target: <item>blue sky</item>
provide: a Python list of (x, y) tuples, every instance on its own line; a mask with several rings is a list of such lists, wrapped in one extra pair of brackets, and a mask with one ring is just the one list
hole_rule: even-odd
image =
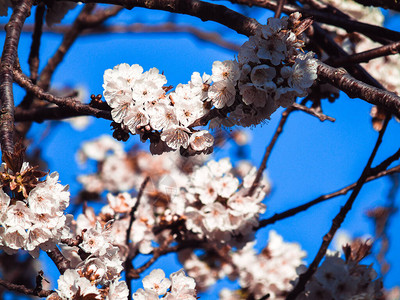
[[(267, 210), (265, 217), (314, 199), (320, 195), (334, 191), (356, 181), (366, 163), (378, 135), (372, 128), (369, 113), (371, 105), (359, 99), (350, 99), (343, 94), (334, 104), (323, 102), (324, 113), (337, 119), (335, 123), (324, 122), (298, 111), (291, 115), (282, 135), (273, 151), (268, 167), (268, 173), (273, 185), (273, 193), (266, 200)], [(102, 94), (103, 71), (120, 63), (139, 64), (146, 70), (154, 66), (164, 72), (170, 85), (186, 83), (194, 71), (211, 73), (212, 63), (217, 60), (233, 59), (236, 53), (194, 38), (187, 34), (123, 34), (86, 36), (80, 37), (56, 72), (52, 83), (59, 85), (85, 86), (91, 94)], [(80, 172), (74, 156), (83, 141), (97, 137), (105, 133), (111, 134), (109, 121), (93, 119), (87, 131), (75, 132), (68, 123), (60, 123), (40, 145), (33, 139), (33, 144), (42, 148), (44, 158), (48, 161), (50, 171), (59, 171), (61, 184), (70, 184), (72, 195), (78, 191), (79, 185), (74, 181)], [(342, 196), (311, 208), (306, 212), (263, 229), (257, 235), (259, 248), (265, 247), (269, 229), (274, 229), (288, 241), (299, 242), (308, 253), (307, 262), (312, 260), (320, 245), (322, 236), (328, 231), (332, 220), (349, 196)], [(366, 210), (385, 203), (391, 180), (384, 178), (365, 185), (342, 227), (356, 237), (374, 233), (372, 224), (365, 215)], [(192, 17), (136, 8), (130, 11), (125, 11), (109, 22), (114, 24), (140, 22), (154, 24), (169, 21), (197, 26), (205, 30), (215, 30), (231, 41), (241, 45), (247, 38), (212, 22), (202, 22)], [(258, 167), (266, 146), (269, 142), (279, 121), (281, 109), (272, 115), (271, 121), (249, 131), (252, 136), (252, 143), (247, 157)], [(395, 215), (390, 226), (390, 249), (387, 257), (392, 268), (385, 279), (385, 286), (389, 288), (399, 284), (400, 266), (397, 262), (397, 254), (400, 249), (400, 239), (396, 238), (400, 224), (399, 217)], [(392, 119), (375, 161), (379, 163), (398, 149), (400, 138), (400, 124)], [(61, 41), (61, 35), (44, 34), (41, 50), (41, 69), (47, 60), (54, 53)], [(23, 33), (19, 48), (21, 66), (24, 71), (28, 71), (27, 62), (31, 39), (30, 34)], [(255, 9), (251, 16), (263, 24), (272, 14), (260, 9)], [(175, 271), (180, 267), (169, 262), (175, 258), (168, 255), (155, 266), (162, 267), (168, 262), (167, 273)], [(46, 129), (46, 124), (35, 124), (29, 136), (34, 139)], [(235, 159), (232, 147), (228, 146), (215, 154), (216, 158), (231, 156)], [(232, 284), (225, 280), (203, 297), (209, 297), (223, 286)], [(17, 101), (24, 95), (17, 86), (15, 92)], [(127, 146), (141, 142), (135, 137), (130, 139)], [(68, 15), (65, 22), (71, 21), (77, 10)], [(0, 40), (4, 41), (4, 33), (0, 33)], [(375, 261), (371, 258), (365, 262), (370, 263)], [(27, 22), (33, 22), (32, 16)], [(148, 150), (148, 144), (142, 146)], [(54, 269), (48, 269), (53, 275)], [(244, 13), (252, 11), (247, 8)], [(7, 19), (1, 18), (2, 23)]]

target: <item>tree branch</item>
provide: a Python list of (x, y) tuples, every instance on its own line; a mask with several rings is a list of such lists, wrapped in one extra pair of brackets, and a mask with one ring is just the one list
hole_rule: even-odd
[[(258, 226), (255, 229), (257, 230), (267, 226), (273, 224), (278, 221), (284, 219), (291, 217), (301, 212), (302, 212), (315, 205), (336, 197), (347, 194), (350, 190), (354, 189), (357, 183), (352, 184), (347, 186), (341, 189), (331, 193), (323, 195), (315, 199), (304, 204), (285, 211), (281, 213), (276, 213), (271, 217), (260, 221)], [(400, 165), (390, 169), (381, 171), (377, 173), (368, 177), (365, 182), (369, 182), (382, 177), (396, 173), (400, 172)], [(371, 172), (375, 173), (373, 168)]]
[(35, 289), (27, 288), (27, 287), (23, 285), (15, 284), (8, 282), (2, 279), (0, 279), (0, 285), (11, 291), (13, 291), (21, 293), (26, 295), (30, 295), (40, 297), (46, 297), (53, 293), (55, 291), (49, 290)]
[(32, 42), (29, 56), (28, 61), (30, 69), (30, 76), (33, 82), (36, 82), (38, 76), (39, 60), (39, 50), (42, 33), (43, 20), (45, 11), (45, 7), (44, 3), (40, 3), (36, 8), (35, 17), (35, 21), (33, 33), (32, 38)]
[(396, 1), (380, 0), (354, 0), (357, 2), (365, 6), (368, 6), (381, 7), (385, 9), (391, 9), (400, 12), (400, 3)]
[[(144, 181), (142, 183), (139, 190), (136, 203), (135, 204), (132, 208), (130, 212), (130, 219), (129, 224), (126, 235), (126, 244), (128, 247), (130, 238), (133, 223), (135, 220), (135, 215), (134, 215), (138, 207), (145, 188), (150, 179), (150, 177), (146, 177)], [(133, 269), (133, 265), (131, 260), (132, 258), (128, 255), (125, 264), (126, 281), (129, 291), (129, 295), (132, 295), (132, 288), (131, 284), (132, 278), (131, 274)]]
[(400, 50), (400, 42), (395, 42), (388, 45), (383, 46), (372, 49), (343, 57), (332, 59), (330, 65), (338, 67), (339, 66), (345, 66), (360, 63), (367, 62), (373, 59), (385, 56), (390, 55), (398, 54)]
[(249, 191), (247, 195), (249, 196), (253, 195), (253, 194), (259, 183), (261, 179), (263, 171), (266, 169), (268, 160), (275, 144), (283, 130), (283, 128), (290, 114), (294, 109), (292, 106), (286, 109), (282, 114), (281, 119), (275, 132), (274, 135), (271, 140), (266, 149), (260, 166), (257, 171), (256, 176)]
[[(68, 113), (68, 111), (76, 112), (81, 115), (90, 115), (94, 116), (98, 118), (102, 118), (112, 120), (110, 111), (106, 111), (95, 108), (89, 105), (84, 104), (75, 98), (71, 97), (57, 97), (45, 91), (38, 86), (33, 84), (30, 79), (19, 70), (14, 69), (13, 73), (14, 79), (20, 86), (26, 89), (37, 97), (37, 98), (42, 99), (55, 104), (62, 108), (68, 109), (67, 111), (62, 113)], [(37, 111), (33, 110), (33, 117), (38, 117)], [(48, 113), (52, 111), (49, 107)], [(38, 109), (39, 111), (42, 109)], [(20, 112), (24, 110), (20, 110)]]
[[(373, 40), (382, 44), (386, 44), (400, 40), (400, 33), (389, 29), (378, 26), (360, 22), (350, 18), (336, 8), (335, 11), (330, 11), (310, 9), (289, 4), (285, 4), (281, 11), (289, 15), (290, 13), (299, 12), (305, 17), (312, 17), (315, 21), (331, 25), (342, 28), (349, 32), (359, 32), (367, 36)], [(278, 4), (274, 1), (266, 0), (230, 0), (230, 2), (240, 4), (263, 7), (275, 11)]]
[(64, 36), (63, 40), (61, 44), (54, 55), (49, 60), (47, 64), (42, 71), (40, 75), (40, 79), (37, 85), (45, 90), (48, 89), (51, 79), (56, 68), (61, 63), (65, 56), (67, 52), (84, 29), (98, 26), (106, 20), (111, 17), (115, 15), (123, 9), (120, 7), (114, 7), (98, 11), (93, 16), (91, 14), (96, 4), (88, 4), (84, 6), (81, 12), (72, 25), (70, 29)]
[(374, 105), (380, 105), (386, 108), (390, 112), (400, 118), (400, 98), (396, 94), (380, 89), (374, 87), (358, 80), (354, 78), (343, 69), (337, 69), (329, 66), (321, 62), (318, 63), (317, 73), (320, 80), (329, 83), (343, 91), (351, 98), (360, 98)]
[(31, 8), (33, 4), (33, 0), (23, 0), (14, 6), (15, 8), (6, 27), (6, 36), (0, 64), (0, 100), (1, 104), (0, 119), (0, 141), (2, 153), (13, 153), (14, 147), (14, 104), (13, 89), (12, 85), (13, 81), (12, 68), (17, 58), (17, 51), (22, 27), (26, 19), (30, 14)]
[[(260, 25), (256, 20), (245, 16), (224, 6), (196, 0), (115, 0), (84, 0), (78, 2), (88, 3), (105, 3), (117, 5), (120, 5), (128, 9), (131, 9), (135, 7), (141, 7), (151, 9), (167, 11), (175, 13), (180, 13), (193, 16), (205, 21), (214, 21), (234, 30), (238, 33), (248, 36), (253, 35), (255, 31)], [(74, 0), (75, 3), (79, 0)]]
[[(192, 35), (202, 41), (211, 43), (223, 48), (237, 52), (239, 51), (240, 45), (231, 42), (222, 38), (220, 33), (202, 30), (194, 26), (183, 24), (176, 24), (172, 22), (166, 22), (164, 23), (155, 25), (139, 23), (122, 25), (107, 25), (99, 26), (87, 29), (80, 35), (82, 36), (92, 34), (121, 33), (187, 33)], [(59, 25), (54, 27), (46, 27), (42, 30), (47, 33), (59, 34), (66, 33), (70, 27), (68, 26)], [(32, 32), (35, 26), (28, 24), (23, 28), (23, 32)]]
[(46, 252), (46, 253), (52, 260), (61, 274), (63, 274), (66, 270), (71, 268), (69, 260), (65, 258), (56, 245), (53, 250), (47, 251)]

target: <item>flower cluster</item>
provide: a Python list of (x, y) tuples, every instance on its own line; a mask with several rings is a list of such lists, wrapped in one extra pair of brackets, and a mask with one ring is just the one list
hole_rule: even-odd
[[(121, 272), (123, 269), (123, 261), (118, 247), (114, 246), (114, 239), (111, 222), (107, 223), (103, 226), (97, 221), (94, 227), (86, 227), (80, 234), (81, 239), (77, 246), (62, 245), (62, 250), (63, 254), (71, 263), (71, 269), (66, 270), (64, 274), (58, 279), (58, 290), (47, 298), (50, 299), (75, 299), (81, 297), (92, 297), (89, 299), (124, 300), (128, 298), (128, 289), (124, 281), (119, 281)], [(72, 221), (71, 229), (74, 225)]]
[(190, 82), (186, 85), (180, 84), (173, 93), (166, 97), (166, 90), (163, 86), (167, 82), (166, 77), (155, 68), (145, 72), (141, 66), (137, 65), (120, 64), (113, 68), (106, 70), (104, 76), (104, 98), (112, 109), (112, 116), (114, 121), (121, 124), (133, 134), (144, 134), (153, 130), (161, 133), (157, 142), (153, 143), (152, 151), (156, 153), (165, 151), (169, 149), (190, 148), (195, 151), (205, 151), (213, 145), (213, 137), (206, 131), (200, 131), (192, 132), (189, 127), (198, 118), (205, 114), (203, 89), (204, 83), (199, 73), (194, 73)]
[(193, 250), (186, 249), (179, 253), (179, 260), (183, 265), (188, 275), (196, 279), (196, 285), (199, 291), (204, 291), (212, 285), (218, 280), (228, 277), (232, 282), (237, 280), (240, 286), (240, 290), (231, 290), (225, 289), (220, 292), (220, 299), (228, 300), (243, 299), (260, 299), (268, 294), (270, 299), (284, 299), (287, 294), (293, 287), (292, 282), (298, 277), (298, 269), (302, 267), (303, 259), (306, 254), (298, 244), (284, 242), (282, 237), (274, 231), (270, 231), (268, 243), (266, 247), (258, 254), (254, 248), (254, 242), (249, 242), (246, 246), (241, 249), (235, 249), (226, 247), (218, 250), (219, 255), (215, 255), (215, 250), (214, 245), (208, 245), (204, 247), (205, 252), (198, 257)]
[[(123, 192), (128, 191), (121, 185), (111, 184), (109, 178), (119, 178), (128, 161), (130, 166), (126, 177), (132, 182), (129, 187), (138, 190), (147, 175), (151, 178), (137, 208), (130, 238), (133, 244), (132, 249), (137, 249), (142, 253), (148, 253), (153, 249), (152, 242), (162, 240), (153, 233), (153, 228), (180, 220), (184, 226), (181, 233), (189, 238), (200, 239), (205, 238), (219, 244), (226, 244), (234, 241), (233, 236), (241, 238), (241, 243), (245, 243), (251, 236), (258, 223), (259, 215), (265, 212), (265, 205), (261, 203), (265, 196), (270, 191), (270, 184), (266, 178), (262, 178), (250, 195), (250, 190), (256, 175), (256, 168), (247, 162), (240, 162), (235, 169), (227, 158), (219, 161), (209, 161), (205, 166), (199, 166), (204, 160), (200, 157), (183, 158), (175, 153), (166, 153), (160, 156), (153, 157), (148, 153), (141, 151), (126, 153), (110, 138), (102, 137), (101, 139), (84, 144), (80, 157), (90, 157), (98, 159), (102, 167), (97, 174), (89, 174), (79, 180), (84, 183), (85, 189), (94, 192), (100, 193), (107, 187), (112, 187), (114, 192)], [(83, 215), (79, 216), (77, 220), (79, 231), (89, 224), (94, 227), (95, 221), (105, 222), (114, 218), (113, 228), (119, 228), (119, 232), (125, 233), (128, 226), (128, 213), (137, 200), (126, 193), (121, 193), (117, 195), (107, 195), (108, 205), (103, 208), (99, 216), (95, 216), (91, 209), (87, 208)], [(104, 168), (112, 157), (119, 165), (104, 172)], [(119, 247), (124, 247), (125, 235), (120, 238)], [(97, 181), (99, 189), (92, 189), (95, 177)], [(113, 148), (113, 153), (107, 150)]]
[(316, 73), (317, 65), (312, 52), (305, 54), (301, 52), (304, 42), (298, 38), (300, 33), (296, 30), (300, 25), (300, 13), (295, 13), (288, 17), (283, 17), (282, 19), (270, 18), (267, 25), (261, 27), (254, 36), (250, 37), (248, 41), (244, 43), (240, 49), (238, 56), (240, 75), (238, 86), (241, 101), (229, 117), (233, 123), (243, 126), (257, 125), (265, 119), (269, 119), (271, 114), (280, 106), (285, 107), (292, 105), (297, 97), (303, 97), (307, 95), (307, 91), (317, 77)]
[[(34, 176), (27, 170), (31, 170), (28, 163), (24, 163), (20, 171), (12, 182), (9, 182), (9, 186), (4, 186), (0, 191), (0, 248), (9, 254), (15, 253), (20, 249), (27, 250), (32, 256), (37, 257), (39, 254), (39, 249), (46, 250), (51, 250), (59, 241), (64, 235), (68, 234), (68, 227), (66, 227), (66, 221), (70, 216), (64, 215), (64, 211), (69, 204), (70, 194), (68, 190), (69, 187), (61, 185), (58, 181), (59, 176), (57, 172), (48, 175), (45, 181), (34, 183), (35, 187), (32, 186), (32, 180), (37, 180), (37, 178), (27, 179), (28, 176)], [(6, 187), (14, 190), (18, 185), (23, 199), (17, 199), (11, 198), (4, 190)], [(0, 172), (3, 180), (7, 177), (13, 177), (12, 171), (3, 164)], [(27, 189), (27, 185), (21, 184), (25, 181), (31, 181), (29, 195)]]
[(158, 300), (161, 295), (162, 299), (171, 300), (183, 299), (188, 300), (197, 300), (196, 285), (195, 281), (193, 278), (186, 276), (183, 270), (180, 270), (176, 272), (171, 274), (169, 279), (165, 277), (165, 273), (160, 269), (155, 269), (147, 276), (142, 280), (143, 285), (144, 289), (138, 289), (133, 295), (133, 300)]
[(379, 299), (382, 295), (381, 291), (382, 287), (382, 283), (380, 279), (376, 279), (377, 275), (372, 266), (362, 265), (357, 262), (359, 261), (346, 260), (346, 261), (339, 257), (338, 252), (332, 254), (328, 254), (325, 259), (312, 278), (307, 284), (304, 293), (298, 297), (299, 300), (308, 299), (320, 299), (320, 295), (324, 295), (325, 298), (330, 299)]
[[(104, 97), (110, 107), (113, 120), (120, 125), (122, 130), (141, 135), (142, 140), (151, 139), (150, 151), (157, 154), (173, 150), (179, 150), (186, 154), (209, 153), (215, 140), (207, 130), (194, 130), (193, 126), (202, 125), (214, 117), (209, 127), (238, 125), (247, 126), (255, 125), (267, 119), (280, 106), (286, 107), (291, 105), (297, 96), (305, 96), (316, 78), (316, 69), (317, 65), (312, 53), (303, 54), (300, 49), (305, 45), (299, 38), (305, 26), (300, 20), (301, 15), (297, 13), (281, 19), (270, 18), (267, 25), (261, 27), (239, 50), (238, 60), (217, 61), (213, 63), (211, 76), (206, 74), (200, 76), (199, 72), (194, 72), (188, 84), (179, 84), (173, 92), (167, 93), (172, 87), (166, 87), (166, 78), (156, 67), (144, 72), (140, 65), (121, 64), (104, 72)], [(208, 119), (211, 108), (220, 112)]]
[[(249, 243), (245, 248), (232, 254), (232, 261), (238, 271), (239, 283), (241, 287), (248, 295), (252, 295), (255, 299), (259, 299), (268, 294), (270, 299), (284, 299), (287, 294), (293, 287), (292, 283), (298, 276), (296, 271), (304, 263), (302, 259), (305, 257), (306, 253), (302, 250), (298, 244), (284, 242), (282, 237), (274, 231), (270, 231), (268, 245), (264, 248), (260, 254), (256, 254), (253, 248), (253, 243)], [(235, 292), (224, 291), (220, 296), (223, 299), (235, 299)], [(232, 298), (228, 294), (233, 294)]]
[[(264, 179), (260, 182), (254, 193), (249, 194), (252, 185), (256, 174), (256, 168), (247, 163), (243, 163), (235, 169), (243, 179), (241, 181), (234, 175), (234, 171), (229, 159), (225, 158), (217, 162), (213, 160), (209, 162), (204, 166), (198, 168), (191, 174), (184, 190), (170, 201), (176, 204), (175, 209), (170, 212), (180, 215), (185, 216), (187, 229), (201, 238), (206, 238), (218, 244), (229, 242), (233, 236), (246, 236), (251, 235), (254, 227), (258, 225), (258, 219), (259, 215), (265, 212), (265, 205), (261, 203), (270, 189), (268, 181)], [(177, 203), (185, 203), (184, 211), (179, 211)]]

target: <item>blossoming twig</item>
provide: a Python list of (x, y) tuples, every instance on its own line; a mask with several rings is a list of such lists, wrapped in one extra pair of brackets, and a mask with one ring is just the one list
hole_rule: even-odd
[[(339, 10), (335, 7), (335, 11), (325, 11), (305, 8), (290, 4), (285, 4), (282, 9), (282, 12), (289, 14), (296, 12), (300, 12), (304, 17), (312, 17), (315, 21), (332, 25), (342, 28), (350, 32), (359, 32), (364, 34), (375, 41), (385, 44), (396, 41), (400, 39), (400, 33), (386, 28), (357, 21), (348, 17), (342, 12), (338, 15)], [(231, 0), (232, 3), (245, 4), (245, 5), (258, 6), (270, 9), (275, 10), (278, 4), (274, 1), (254, 0)]]
[(360, 191), (367, 179), (370, 174), (371, 168), (372, 163), (380, 146), (382, 142), (383, 136), (386, 130), (390, 117), (391, 116), (387, 115), (384, 122), (382, 130), (379, 133), (376, 143), (368, 160), (368, 161), (349, 198), (345, 204), (340, 210), (339, 212), (332, 221), (331, 227), (327, 234), (323, 237), (323, 241), (317, 254), (305, 273), (303, 273), (299, 276), (299, 280), (294, 288), (286, 298), (288, 300), (294, 300), (304, 289), (306, 284), (310, 279), (317, 269), (319, 264), (325, 255), (329, 245), (333, 238), (336, 232), (340, 227), (348, 213), (351, 209), (354, 202)]

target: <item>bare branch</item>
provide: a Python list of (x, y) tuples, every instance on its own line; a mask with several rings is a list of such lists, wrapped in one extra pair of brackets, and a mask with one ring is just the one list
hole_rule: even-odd
[(325, 121), (327, 120), (331, 122), (335, 122), (335, 118), (328, 116), (312, 108), (310, 108), (304, 105), (299, 104), (295, 102), (295, 103), (292, 104), (292, 108), (295, 110), (303, 111), (304, 112), (318, 118), (321, 122)]
[(0, 100), (1, 104), (0, 119), (0, 141), (2, 153), (12, 153), (14, 149), (14, 104), (13, 89), (12, 85), (13, 81), (12, 68), (17, 58), (17, 52), (21, 30), (26, 18), (30, 15), (31, 8), (33, 4), (33, 0), (23, 0), (14, 6), (15, 8), (6, 27), (6, 36), (3, 50), (1, 58), (0, 71)]
[(32, 42), (29, 56), (28, 61), (30, 69), (30, 76), (34, 83), (36, 81), (38, 76), (39, 60), (39, 50), (42, 33), (43, 20), (45, 11), (45, 7), (44, 3), (40, 3), (36, 8), (35, 17), (35, 21), (33, 33), (32, 38)]
[(399, 54), (400, 50), (400, 42), (395, 42), (388, 45), (383, 46), (379, 47), (366, 51), (343, 57), (332, 59), (332, 64), (330, 65), (337, 66), (345, 66), (353, 64), (367, 62), (373, 59), (389, 55)]
[(11, 291), (13, 291), (28, 295), (40, 297), (46, 297), (53, 293), (55, 291), (49, 290), (35, 289), (27, 288), (27, 287), (23, 285), (15, 284), (8, 282), (2, 279), (0, 279), (0, 285)]
[(329, 83), (343, 91), (351, 98), (359, 98), (375, 105), (380, 105), (384, 107), (389, 111), (398, 117), (400, 117), (400, 97), (393, 93), (380, 89), (374, 87), (358, 80), (354, 78), (343, 69), (337, 69), (329, 66), (319, 61), (317, 70), (318, 78), (321, 80)]
[(55, 104), (62, 108), (64, 108), (70, 111), (75, 112), (81, 115), (91, 115), (100, 118), (111, 120), (111, 115), (110, 111), (106, 111), (95, 108), (89, 105), (84, 104), (75, 98), (71, 97), (57, 97), (45, 91), (38, 86), (33, 84), (27, 76), (23, 74), (20, 70), (14, 69), (13, 73), (15, 81), (22, 87), (28, 90), (38, 98), (42, 99)]
[(385, 9), (391, 9), (396, 11), (400, 11), (400, 5), (397, 1), (379, 0), (354, 0), (357, 2), (365, 6), (370, 6), (381, 7)]
[[(243, 34), (249, 36), (254, 34), (256, 29), (259, 27), (259, 23), (254, 19), (245, 16), (224, 6), (196, 0), (154, 0), (150, 1), (144, 0), (84, 0), (78, 2), (88, 3), (105, 3), (117, 5), (120, 5), (128, 9), (131, 9), (135, 7), (141, 7), (151, 9), (167, 11), (175, 13), (180, 13), (197, 17), (203, 21), (214, 21), (234, 30), (240, 34)], [(75, 3), (79, 0), (74, 0)]]
[(120, 7), (114, 7), (107, 9), (97, 11), (93, 16), (91, 14), (94, 8), (94, 4), (88, 4), (83, 8), (81, 12), (72, 25), (69, 31), (65, 35), (61, 44), (52, 58), (50, 58), (47, 64), (44, 68), (40, 75), (40, 79), (37, 85), (46, 90), (47, 90), (54, 72), (57, 67), (62, 61), (70, 48), (84, 29), (94, 27), (101, 25), (104, 21), (120, 12), (123, 9)]
[[(223, 48), (237, 52), (238, 52), (241, 46), (224, 39), (218, 32), (209, 32), (187, 24), (177, 24), (170, 22), (166, 22), (166, 23), (154, 25), (140, 23), (121, 25), (107, 25), (90, 28), (81, 33), (81, 36), (92, 34), (119, 33), (187, 33), (192, 35), (202, 41), (211, 43)], [(68, 26), (58, 25), (60, 26), (48, 27), (44, 27), (43, 31), (47, 33), (60, 34), (66, 33), (70, 27)], [(23, 32), (32, 32), (35, 26), (28, 24), (23, 28)]]
[(274, 147), (276, 142), (283, 130), (283, 128), (290, 114), (294, 109), (293, 107), (288, 107), (282, 114), (281, 119), (272, 139), (268, 145), (265, 151), (263, 159), (259, 168), (258, 168), (256, 176), (248, 193), (249, 196), (253, 195), (253, 194), (259, 183), (262, 176), (263, 171), (266, 169), (268, 160), (272, 151), (273, 147)]
[[(126, 235), (126, 245), (129, 245), (129, 242), (133, 223), (135, 220), (135, 215), (134, 215), (138, 207), (145, 188), (150, 179), (150, 177), (146, 177), (144, 181), (142, 183), (140, 187), (136, 202), (134, 206), (132, 208), (130, 212), (130, 219), (129, 224)], [(132, 289), (131, 282), (132, 278), (131, 273), (134, 268), (131, 259), (132, 259), (128, 254), (128, 256), (125, 262), (126, 281), (129, 291), (129, 295), (132, 295)]]
[[(273, 224), (278, 221), (284, 219), (291, 217), (301, 212), (303, 212), (309, 208), (315, 205), (336, 197), (347, 194), (348, 192), (356, 187), (356, 183), (346, 186), (341, 189), (331, 193), (323, 195), (315, 199), (304, 204), (285, 211), (281, 213), (276, 213), (271, 217), (260, 221), (256, 229), (259, 229), (267, 226), (268, 225)], [(390, 169), (382, 171), (370, 176), (366, 179), (366, 183), (382, 177), (396, 173), (400, 172), (400, 166), (397, 166)]]

